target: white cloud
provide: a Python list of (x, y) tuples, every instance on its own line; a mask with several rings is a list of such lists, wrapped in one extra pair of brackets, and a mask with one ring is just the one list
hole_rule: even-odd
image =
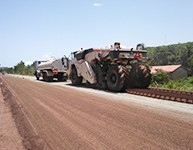
[(103, 5), (100, 3), (93, 3), (93, 6), (96, 7), (101, 7)]

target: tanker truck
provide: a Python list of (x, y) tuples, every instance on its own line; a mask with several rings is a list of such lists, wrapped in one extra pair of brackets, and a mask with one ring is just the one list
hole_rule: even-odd
[(67, 73), (66, 72), (63, 64), (62, 61), (64, 58), (60, 59), (54, 59), (46, 61), (35, 61), (35, 72), (34, 74), (37, 80), (40, 80), (38, 79), (43, 78), (43, 80), (49, 82), (53, 81), (53, 79), (57, 79), (59, 81), (66, 81), (68, 77)]
[(84, 78), (88, 86), (95, 87), (101, 89), (107, 89), (116, 92), (123, 91), (127, 88), (146, 88), (150, 85), (151, 79), (151, 72), (149, 67), (147, 64), (148, 59), (146, 55), (147, 53), (142, 44), (137, 45), (136, 49), (132, 48), (128, 48), (122, 49), (119, 42), (115, 42), (111, 48), (104, 49), (92, 48), (73, 52), (70, 61), (66, 57), (62, 60), (65, 67), (72, 83), (72, 85), (81, 85)]

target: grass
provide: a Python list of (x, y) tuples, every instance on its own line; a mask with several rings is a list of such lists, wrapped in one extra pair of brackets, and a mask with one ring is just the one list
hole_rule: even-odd
[(152, 82), (151, 87), (156, 87), (170, 89), (174, 89), (188, 91), (192, 91), (193, 93), (193, 77), (190, 77), (186, 79), (174, 80), (170, 80), (164, 83), (160, 84), (156, 82)]

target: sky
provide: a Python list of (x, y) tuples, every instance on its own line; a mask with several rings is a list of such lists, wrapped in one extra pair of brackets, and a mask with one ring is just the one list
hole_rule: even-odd
[(60, 58), (64, 55), (69, 56), (71, 52), (78, 50), (81, 48), (89, 48), (93, 47), (98, 48), (103, 48), (112, 44), (116, 41), (120, 41), (122, 45), (129, 47), (134, 47), (139, 43), (143, 43), (147, 46), (158, 46), (193, 41), (193, 0), (118, 0), (120, 1), (114, 0), (0, 0), (0, 61), (1, 67), (4, 66), (11, 67), (23, 60), (27, 65), (36, 60), (40, 60), (47, 59), (51, 57)]

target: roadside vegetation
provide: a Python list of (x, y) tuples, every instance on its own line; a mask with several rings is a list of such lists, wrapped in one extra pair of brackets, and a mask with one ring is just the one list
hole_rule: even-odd
[(193, 92), (193, 77), (188, 77), (187, 79), (173, 80), (170, 79), (168, 74), (165, 72), (161, 70), (157, 70), (157, 73), (152, 76), (152, 80), (151, 87), (165, 88), (168, 89), (174, 89), (178, 90), (191, 91)]
[(186, 43), (182, 43), (165, 46), (153, 47), (148, 47), (147, 50), (148, 56), (150, 59), (150, 64), (151, 66), (166, 65), (171, 65), (180, 64), (185, 68), (188, 70), (188, 74), (189, 76), (187, 79), (173, 80), (170, 79), (168, 74), (165, 72), (161, 70), (157, 70), (157, 73), (153, 75), (152, 80), (151, 87), (155, 87), (171, 89), (176, 89), (180, 90), (193, 91), (193, 42), (190, 42)]
[(0, 72), (4, 72), (6, 73), (13, 74), (28, 75), (34, 75), (34, 64), (30, 65), (27, 65), (27, 67), (23, 61), (20, 62), (16, 65), (13, 67), (8, 68), (10, 67), (6, 67), (0, 68)]
[(188, 70), (189, 76), (193, 75), (193, 42), (189, 42), (187, 43), (182, 43), (165, 46), (151, 47), (147, 47), (147, 54), (150, 59), (150, 64), (151, 66), (166, 65), (173, 65), (180, 64), (185, 68)]

